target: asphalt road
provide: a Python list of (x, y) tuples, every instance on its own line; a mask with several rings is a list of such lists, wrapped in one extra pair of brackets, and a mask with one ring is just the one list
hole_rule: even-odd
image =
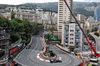
[(20, 57), (16, 57), (15, 60), (16, 62), (23, 65), (24, 66), (74, 66), (80, 63), (80, 60), (76, 57), (70, 55), (60, 50), (53, 45), (50, 45), (50, 49), (52, 49), (58, 56), (62, 57), (62, 63), (49, 63), (38, 60), (36, 56), (37, 56), (38, 53), (42, 50), (43, 46), (40, 36), (41, 35), (36, 35), (38, 36), (34, 36), (32, 40), (31, 47), (28, 49), (26, 49), (22, 52), (23, 53), (18, 56)]

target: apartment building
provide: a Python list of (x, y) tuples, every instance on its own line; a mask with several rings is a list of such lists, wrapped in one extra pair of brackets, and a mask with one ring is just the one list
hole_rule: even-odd
[(37, 12), (17, 12), (15, 16), (16, 17), (20, 19), (26, 18), (27, 19), (31, 22), (40, 23), (40, 15), (38, 14), (35, 13)]
[[(66, 46), (67, 47), (71, 46), (75, 46), (76, 48), (76, 50), (80, 51), (78, 50), (82, 51), (82, 40), (83, 36), (82, 32), (76, 23), (70, 23), (68, 24), (62, 24), (62, 44)], [(81, 24), (82, 29), (83, 28), (83, 24)]]
[(99, 24), (100, 22), (98, 22), (95, 20), (94, 19), (92, 16), (89, 16), (87, 20), (85, 20), (85, 26), (86, 32), (93, 32), (91, 31), (95, 28), (98, 28), (99, 30)]
[(94, 17), (96, 21), (100, 21), (100, 7), (97, 7), (94, 11)]
[[(57, 30), (58, 28), (58, 36), (61, 37), (62, 31), (62, 24), (65, 23), (70, 22), (72, 17), (64, 1), (65, 0), (59, 0), (58, 3), (58, 22), (57, 26), (58, 24)], [(66, 0), (71, 9), (72, 9), (72, 6), (73, 0)]]
[(3, 17), (8, 18), (10, 21), (11, 19), (11, 12), (7, 12), (5, 13), (1, 13)]
[(39, 14), (40, 16), (40, 22), (42, 25), (43, 15), (43, 9), (39, 8), (36, 9), (36, 14)]
[(82, 21), (84, 21), (86, 18), (87, 17), (81, 14), (77, 14), (77, 20)]

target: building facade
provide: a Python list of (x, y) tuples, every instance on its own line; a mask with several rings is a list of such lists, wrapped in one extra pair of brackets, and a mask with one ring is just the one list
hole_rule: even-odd
[(85, 20), (85, 28), (87, 33), (92, 32), (93, 29), (98, 28), (99, 30), (99, 24), (100, 22), (98, 22), (95, 20), (94, 19), (92, 16), (89, 16), (87, 20)]
[[(63, 23), (67, 23), (69, 21), (70, 22), (72, 17), (71, 16), (70, 12), (67, 7), (64, 1), (65, 0), (59, 0), (58, 3), (58, 22), (57, 26), (58, 24), (57, 28), (58, 32), (58, 36), (61, 37), (62, 29), (62, 25)], [(72, 9), (72, 6), (73, 0), (66, 0), (71, 9)]]
[(43, 15), (43, 9), (39, 8), (37, 9), (36, 10), (36, 14), (39, 14), (40, 16), (40, 22), (42, 25)]
[(1, 27), (0, 28), (0, 49), (3, 50), (7, 50), (7, 47), (9, 43), (9, 36), (6, 35), (6, 33), (5, 28)]
[[(62, 44), (66, 46), (67, 47), (71, 46), (75, 46), (76, 48), (76, 50), (78, 50), (82, 51), (82, 44), (83, 40), (82, 42), (83, 35), (82, 32), (78, 26), (78, 25), (74, 23), (71, 23), (67, 24), (63, 24), (62, 27)], [(83, 28), (83, 24), (81, 24), (82, 29)]]
[(94, 11), (94, 17), (96, 21), (100, 21), (100, 8), (96, 8)]
[(86, 17), (87, 16), (85, 16), (81, 14), (77, 14), (77, 20), (82, 21), (84, 21)]

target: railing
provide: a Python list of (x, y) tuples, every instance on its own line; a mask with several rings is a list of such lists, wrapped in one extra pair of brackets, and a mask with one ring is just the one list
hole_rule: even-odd
[(67, 24), (65, 24), (65, 26), (70, 26)]
[(80, 28), (75, 28), (76, 30), (80, 30)]
[(69, 30), (69, 28), (65, 28), (65, 30)]
[(7, 43), (4, 43), (0, 44), (0, 46), (9, 44)]
[(79, 32), (75, 32), (75, 35), (80, 35), (80, 33)]
[(66, 32), (64, 33), (67, 35), (70, 33)]
[(81, 42), (79, 40), (75, 40), (76, 44), (77, 43)]
[(3, 31), (0, 31), (0, 34), (5, 34), (7, 32)]
[(64, 41), (67, 43), (68, 43), (68, 40), (65, 39)]
[(75, 37), (76, 39), (80, 39), (80, 37)]
[(7, 36), (0, 36), (0, 40), (9, 39), (9, 37)]
[(65, 38), (68, 38), (68, 36), (65, 36)]
[(74, 46), (79, 47), (81, 45), (76, 45)]
[(15, 45), (19, 45), (21, 43), (22, 39), (20, 37), (20, 39), (12, 44), (11, 43), (11, 48), (17, 46)]
[(0, 64), (3, 64), (7, 62), (8, 60), (8, 54), (5, 59), (4, 57), (1, 61), (0, 59)]

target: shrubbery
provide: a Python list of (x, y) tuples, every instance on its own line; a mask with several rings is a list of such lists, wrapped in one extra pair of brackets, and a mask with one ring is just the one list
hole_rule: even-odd
[(48, 34), (44, 36), (44, 38), (49, 40), (49, 36), (51, 35)]
[(74, 51), (75, 47), (76, 46), (69, 46), (69, 48), (67, 48), (71, 51)]
[(31, 39), (31, 36), (29, 35), (23, 35), (21, 36), (22, 40), (22, 43), (25, 43), (26, 46), (30, 41)]
[(95, 35), (99, 37), (99, 33), (94, 33)]
[(50, 57), (54, 57), (56, 54), (51, 50), (47, 51), (46, 50), (43, 54), (46, 56)]
[(10, 37), (10, 43), (14, 43), (15, 42), (19, 39), (20, 39), (21, 36), (18, 34), (11, 34)]

